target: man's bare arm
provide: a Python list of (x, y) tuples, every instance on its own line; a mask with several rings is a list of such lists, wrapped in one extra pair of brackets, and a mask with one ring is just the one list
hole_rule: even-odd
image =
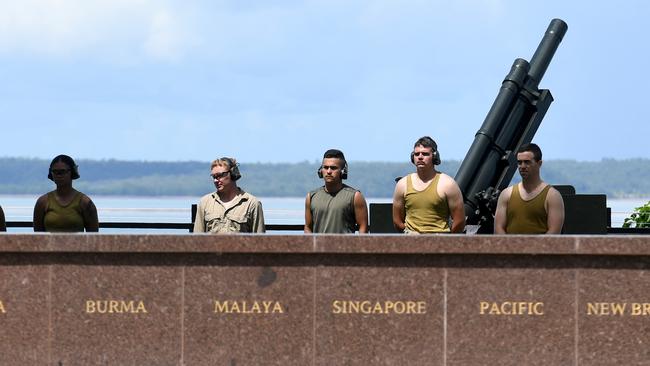
[(405, 200), (404, 196), (406, 188), (406, 176), (398, 181), (395, 188), (393, 198), (392, 210), (393, 222), (395, 229), (400, 232), (403, 232), (405, 228)]
[(354, 196), (354, 210), (356, 223), (359, 227), (359, 233), (368, 233), (368, 211), (366, 201), (364, 197), (361, 192), (357, 191)]
[(305, 219), (304, 232), (307, 233), (312, 233), (313, 227), (313, 222), (310, 205), (310, 200), (311, 198), (309, 193), (308, 193), (305, 200)]
[(495, 217), (494, 224), (494, 234), (506, 234), (507, 220), (507, 207), (512, 191), (512, 186), (502, 191), (498, 199)]
[(545, 234), (560, 234), (563, 226), (565, 213), (563, 200), (561, 194), (555, 189), (551, 187), (547, 195), (546, 201), (547, 217), (547, 222), (548, 230)]
[(463, 197), (459, 187), (455, 181), (451, 177), (447, 177), (451, 180), (447, 183), (445, 192), (452, 222), (451, 233), (462, 233), (465, 228), (465, 214)]

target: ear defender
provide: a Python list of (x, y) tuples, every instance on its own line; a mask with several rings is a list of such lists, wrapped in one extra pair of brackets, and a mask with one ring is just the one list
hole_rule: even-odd
[(440, 165), (441, 163), (440, 155), (437, 149), (433, 153), (432, 157), (433, 159), (433, 164), (436, 165)]
[(318, 177), (321, 179), (323, 178), (322, 167), (323, 169), (322, 165), (318, 168), (317, 173)]
[(230, 176), (232, 180), (236, 181), (241, 178), (241, 174), (239, 170), (239, 164), (234, 162), (232, 158), (224, 157), (219, 160), (223, 160), (227, 162), (229, 166), (230, 172)]
[(78, 179), (80, 176), (78, 172), (78, 165), (74, 165), (72, 168), (72, 174), (71, 176), (73, 180)]
[[(437, 150), (433, 150), (432, 155), (432, 159), (433, 165), (440, 165), (441, 163), (440, 155), (438, 151)], [(410, 156), (410, 161), (413, 163), (411, 164), (415, 164), (414, 157), (414, 152), (412, 152)]]

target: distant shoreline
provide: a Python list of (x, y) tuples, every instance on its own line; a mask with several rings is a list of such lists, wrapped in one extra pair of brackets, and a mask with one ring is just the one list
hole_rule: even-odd
[[(213, 185), (208, 175), (209, 162), (147, 162), (112, 160), (78, 160), (81, 179), (74, 182), (76, 188), (87, 194), (118, 197), (199, 197), (213, 190)], [(628, 159), (622, 160), (604, 159), (599, 162), (581, 162), (573, 160), (545, 160), (542, 171), (543, 179), (552, 184), (568, 184), (574, 186), (578, 194), (603, 194), (613, 198), (650, 198), (650, 159)], [(323, 184), (315, 174), (319, 162), (304, 162), (296, 163), (243, 163), (239, 166), (243, 176), (239, 185), (246, 190), (259, 197), (304, 197), (305, 193)], [(53, 189), (53, 183), (46, 178), (49, 160), (21, 158), (0, 158), (0, 195), (39, 195)], [(350, 178), (346, 183), (362, 191), (366, 197), (391, 198), (394, 187), (394, 178), (413, 172), (413, 166), (408, 162), (401, 163), (389, 162), (350, 162)], [(438, 169), (454, 177), (460, 165), (459, 160), (444, 160)], [(512, 183), (519, 181), (516, 173)]]

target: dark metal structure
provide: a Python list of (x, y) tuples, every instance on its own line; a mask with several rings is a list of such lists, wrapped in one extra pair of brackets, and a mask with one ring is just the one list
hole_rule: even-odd
[(516, 151), (522, 145), (531, 142), (553, 98), (549, 90), (537, 88), (552, 58), (568, 28), (566, 23), (559, 19), (553, 19), (530, 62), (519, 58), (515, 60), (510, 71), (503, 82), (500, 90), (460, 167), (456, 175), (455, 179), (463, 193), (468, 225), (479, 225), (478, 233), (491, 233), (493, 229), (493, 218), (499, 193), (508, 186), (517, 168), (516, 161)]

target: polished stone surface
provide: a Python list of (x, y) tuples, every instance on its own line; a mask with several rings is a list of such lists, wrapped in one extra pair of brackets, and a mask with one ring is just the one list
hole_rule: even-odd
[(86, 234), (0, 234), (0, 364), (15, 365), (382, 365), (645, 365), (650, 358), (650, 236), (578, 236), (348, 235), (120, 235)]
[(115, 255), (89, 258), (77, 255), (66, 258), (70, 261), (64, 266), (52, 265), (51, 285), (51, 358), (54, 364), (70, 365), (125, 364), (169, 364), (169, 360), (178, 360), (181, 356), (182, 296), (182, 268), (158, 265), (153, 261), (143, 258)]
[(355, 261), (344, 261), (317, 269), (315, 301), (315, 322), (316, 344), (315, 365), (402, 365), (406, 354), (409, 364), (441, 364), (444, 355), (443, 330), (443, 278), (441, 269), (416, 267), (414, 262), (400, 265), (385, 258), (365, 258)]
[(556, 268), (556, 261), (545, 258), (523, 258), (497, 257), (493, 258), (476, 258), (458, 263), (448, 270), (447, 278), (448, 344), (448, 365), (485, 365), (487, 360), (496, 365), (571, 365), (575, 357), (574, 350), (575, 310), (574, 269)]
[(647, 365), (650, 359), (650, 262), (647, 257), (630, 257), (625, 260), (617, 260), (601, 257), (583, 264), (585, 268), (580, 270), (577, 278), (579, 300), (578, 321), (579, 343), (578, 347), (579, 361), (580, 365)]
[(184, 268), (185, 297), (184, 308), (184, 360), (189, 365), (305, 365), (310, 364), (313, 352), (313, 291), (314, 281), (313, 270), (287, 258), (252, 257), (248, 255), (223, 258), (204, 258)]
[(23, 256), (18, 255), (10, 257), (0, 252), (0, 365), (42, 365), (48, 363), (49, 330), (48, 307), (50, 302), (49, 289), (49, 268), (32, 262)]

